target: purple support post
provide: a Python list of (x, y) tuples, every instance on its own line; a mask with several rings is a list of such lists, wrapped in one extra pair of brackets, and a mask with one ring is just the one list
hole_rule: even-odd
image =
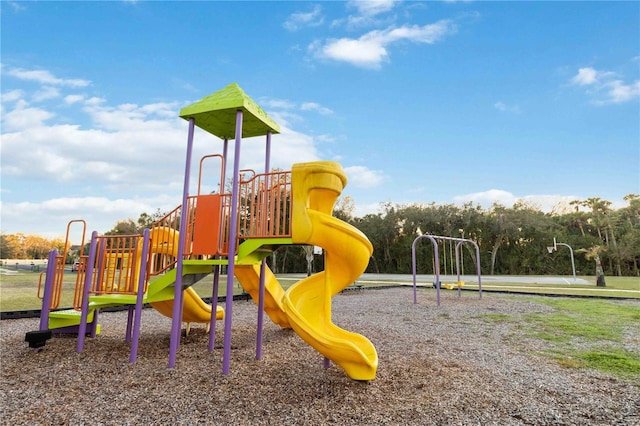
[(127, 325), (125, 335), (125, 342), (127, 343), (131, 343), (131, 339), (133, 326), (134, 308), (134, 305), (130, 305), (128, 308)]
[(180, 221), (179, 238), (178, 249), (176, 263), (176, 277), (174, 295), (170, 344), (170, 354), (168, 368), (174, 368), (176, 360), (176, 356), (180, 341), (180, 335), (182, 319), (182, 304), (183, 297), (182, 280), (183, 262), (185, 243), (187, 220), (189, 185), (192, 154), (195, 124), (195, 118), (190, 118), (189, 123), (185, 170), (182, 205), (181, 212), (183, 220)]
[(479, 247), (476, 242), (472, 242), (475, 247), (476, 251), (476, 265), (478, 276), (478, 278), (479, 298), (482, 298), (482, 288), (481, 279), (480, 258), (480, 252)]
[[(256, 359), (261, 361), (262, 355), (263, 327), (264, 315), (264, 303), (265, 285), (266, 263), (266, 258), (262, 260), (260, 271), (259, 290), (258, 312), (257, 327), (256, 350)], [(269, 173), (270, 167), (271, 139), (271, 132), (269, 131), (266, 136), (265, 173)], [(268, 190), (270, 183), (269, 175), (267, 174), (265, 178), (265, 190)]]
[(439, 258), (439, 253), (437, 241), (431, 237), (429, 237), (433, 243), (435, 256), (435, 280), (437, 296), (437, 306), (440, 306), (440, 281)]
[[(228, 145), (229, 143), (228, 138), (225, 138), (223, 144), (223, 158), (224, 160), (222, 165), (223, 167), (222, 173), (223, 179), (226, 179), (226, 171), (228, 152)], [(224, 190), (224, 180), (222, 183), (222, 193)]]
[(220, 265), (214, 265), (214, 273), (212, 295), (211, 304), (212, 302), (212, 313), (210, 321), (209, 336), (209, 342), (208, 349), (210, 353), (214, 350), (215, 342), (215, 334), (217, 310), (217, 305), (219, 289), (219, 285)]
[(78, 338), (76, 352), (82, 352), (85, 338), (89, 306), (89, 296), (92, 280), (96, 255), (97, 239), (98, 235), (97, 231), (93, 231), (91, 239), (89, 254), (87, 261), (85, 273), (85, 279), (83, 293), (83, 298), (81, 314), (81, 318), (78, 331)]
[(258, 311), (257, 324), (256, 347), (256, 359), (261, 361), (262, 355), (263, 327), (264, 315), (264, 301), (265, 285), (266, 263), (266, 259), (262, 259), (260, 268), (259, 289)]
[(95, 338), (97, 336), (98, 330), (99, 310), (95, 310), (94, 313), (93, 317), (93, 321), (91, 324), (90, 332), (90, 336), (91, 338)]
[(135, 363), (137, 358), (137, 352), (139, 339), (139, 335), (141, 323), (141, 315), (145, 290), (146, 276), (147, 274), (150, 233), (150, 229), (144, 229), (143, 234), (142, 249), (140, 267), (138, 279), (138, 283), (136, 303), (134, 312), (133, 331), (133, 335), (130, 359), (130, 363)]
[(237, 224), (239, 189), (239, 175), (240, 153), (242, 134), (243, 114), (242, 110), (237, 110), (236, 117), (236, 126), (235, 135), (236, 137), (234, 155), (234, 164), (231, 207), (230, 220), (228, 259), (227, 282), (225, 320), (224, 349), (223, 360), (223, 374), (228, 374), (230, 367), (230, 358), (231, 336), (233, 295), (234, 275), (235, 260), (234, 259), (237, 246)]
[[(456, 244), (455, 249), (456, 269), (457, 279), (457, 283), (460, 283), (461, 276), (460, 269), (460, 246), (462, 245), (464, 241), (461, 241)], [(461, 295), (461, 288), (459, 284), (458, 285), (458, 297), (462, 296)]]
[[(215, 346), (215, 342), (217, 306), (219, 291), (219, 287), (220, 265), (214, 265), (214, 276), (212, 294), (212, 316), (210, 321), (209, 338), (209, 343), (208, 347), (209, 353), (213, 351)], [(225, 137), (223, 144), (223, 157), (221, 174), (222, 178), (221, 187), (221, 193), (224, 193), (224, 182), (226, 178), (226, 168), (228, 152), (228, 138)], [(221, 228), (224, 221), (225, 220), (221, 220)], [(223, 235), (222, 230), (219, 235)], [(214, 257), (218, 259), (218, 256)]]
[(39, 329), (41, 331), (48, 330), (48, 324), (50, 309), (53, 287), (53, 285), (55, 278), (57, 266), (57, 259), (58, 251), (55, 249), (49, 252), (46, 275), (42, 306)]

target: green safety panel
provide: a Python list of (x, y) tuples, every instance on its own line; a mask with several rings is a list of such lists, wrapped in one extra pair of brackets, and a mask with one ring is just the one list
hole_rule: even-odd
[(266, 135), (269, 131), (274, 135), (280, 131), (278, 124), (270, 118), (263, 109), (248, 96), (244, 92), (235, 82), (226, 87), (192, 104), (181, 109), (179, 115), (186, 120), (194, 118), (196, 126), (222, 139), (235, 139), (236, 121), (237, 110), (243, 110), (242, 138)]

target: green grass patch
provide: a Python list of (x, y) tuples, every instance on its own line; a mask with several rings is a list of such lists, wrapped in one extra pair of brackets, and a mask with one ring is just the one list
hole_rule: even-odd
[[(640, 277), (622, 277), (610, 276), (605, 278), (606, 288), (612, 289), (631, 290), (640, 292)], [(580, 277), (590, 282), (594, 285), (596, 284), (596, 277)]]
[(517, 334), (547, 342), (547, 349), (538, 354), (552, 359), (565, 368), (588, 368), (612, 374), (621, 378), (640, 379), (640, 353), (633, 352), (625, 348), (626, 344), (637, 344), (640, 340), (640, 332), (634, 333), (640, 322), (640, 304), (635, 301), (627, 301), (600, 299), (542, 297), (536, 296), (506, 296), (505, 299), (520, 300), (528, 300), (534, 303), (553, 307), (553, 312), (528, 313), (520, 316), (495, 313), (488, 313), (478, 317), (492, 323), (509, 323)]
[[(38, 284), (40, 280), (40, 273), (25, 271), (20, 271), (13, 274), (0, 275), (0, 311), (6, 311), (36, 309), (40, 309), (42, 302), (38, 297)], [(65, 274), (62, 288), (61, 307), (69, 307), (72, 305), (75, 286), (76, 274)], [(44, 285), (45, 277), (43, 273), (42, 278), (42, 292), (44, 289)]]
[(571, 353), (555, 351), (548, 354), (553, 358), (562, 366), (568, 368), (588, 368), (612, 374), (617, 376), (629, 378), (640, 377), (640, 355), (617, 347), (609, 346), (591, 350), (573, 351), (569, 352)]
[(587, 299), (555, 298), (531, 298), (533, 302), (553, 307), (556, 311), (552, 313), (538, 313), (525, 315), (525, 320), (529, 326), (525, 329), (530, 337), (541, 339), (553, 344), (555, 348), (544, 354), (558, 361), (560, 365), (570, 368), (591, 368), (623, 377), (640, 377), (640, 354), (630, 352), (623, 347), (626, 338), (625, 330), (636, 329), (640, 319), (640, 304), (633, 302)]
[(631, 302), (596, 299), (553, 298), (536, 298), (535, 302), (547, 305), (556, 309), (587, 320), (609, 325), (614, 327), (621, 322), (640, 321), (640, 305), (636, 302)]
[(587, 320), (582, 316), (563, 313), (544, 314), (540, 313), (527, 315), (527, 320), (532, 322), (533, 326), (530, 332), (532, 336), (552, 342), (569, 342), (576, 338), (594, 342), (601, 341), (619, 342), (623, 339), (618, 327), (614, 327), (594, 321)]
[(623, 342), (623, 326), (640, 322), (640, 305), (633, 303), (627, 303), (614, 301), (591, 299), (550, 298), (538, 298), (534, 301), (552, 307), (557, 311), (553, 313), (540, 313), (530, 314), (525, 317), (532, 325), (529, 333), (533, 336), (545, 340), (555, 342), (569, 342), (573, 339), (578, 339), (590, 342)]
[(576, 357), (582, 361), (586, 367), (624, 376), (636, 376), (640, 377), (640, 356), (636, 354), (616, 348), (607, 348), (597, 351), (585, 351), (577, 353)]

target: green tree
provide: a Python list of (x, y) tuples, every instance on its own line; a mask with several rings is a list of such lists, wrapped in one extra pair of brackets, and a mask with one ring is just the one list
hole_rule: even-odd
[(577, 251), (584, 253), (586, 258), (595, 262), (596, 280), (596, 285), (602, 287), (606, 286), (604, 274), (601, 261), (601, 255), (606, 249), (601, 246), (593, 246), (587, 249), (581, 249)]
[(603, 200), (598, 197), (592, 197), (583, 201), (582, 205), (586, 207), (590, 208), (599, 238), (606, 243), (610, 270), (615, 271), (616, 275), (621, 276), (621, 272), (620, 255), (618, 251), (617, 242), (610, 216), (610, 211), (611, 201)]
[(17, 256), (19, 249), (16, 239), (11, 235), (9, 235), (2, 233), (0, 235), (0, 259), (12, 259), (17, 258)]

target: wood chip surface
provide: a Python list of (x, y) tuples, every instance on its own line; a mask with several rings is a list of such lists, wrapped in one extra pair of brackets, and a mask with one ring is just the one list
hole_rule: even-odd
[[(552, 308), (536, 303), (534, 298), (507, 297), (486, 293), (479, 300), (476, 293), (443, 292), (441, 306), (436, 306), (434, 290), (421, 290), (415, 305), (411, 288), (390, 288), (374, 290), (346, 291), (333, 297), (333, 320), (338, 326), (367, 336), (376, 346), (379, 358), (378, 378), (369, 382), (352, 382), (336, 364), (325, 370), (322, 357), (291, 330), (280, 329), (265, 317), (262, 360), (255, 360), (257, 308), (252, 301), (234, 301), (230, 374), (222, 375), (224, 322), (217, 323), (215, 350), (208, 353), (208, 334), (202, 324), (193, 324), (190, 334), (182, 339), (175, 368), (167, 369), (171, 320), (148, 308), (143, 311), (137, 363), (129, 364), (130, 345), (124, 342), (127, 312), (100, 313), (102, 332), (96, 339), (87, 339), (83, 353), (76, 353), (76, 337), (54, 337), (40, 353), (30, 350), (24, 339), (25, 333), (38, 328), (39, 319), (0, 320), (1, 367), (0, 388), (0, 419), (3, 425), (398, 425), (640, 425), (640, 385), (631, 379), (621, 379), (598, 371), (563, 367), (542, 353), (550, 348), (544, 341), (528, 337), (518, 320), (530, 313), (553, 312)], [(624, 343), (629, 350), (639, 350), (640, 330), (629, 330)], [(507, 315), (510, 321), (491, 321), (496, 314)]]

